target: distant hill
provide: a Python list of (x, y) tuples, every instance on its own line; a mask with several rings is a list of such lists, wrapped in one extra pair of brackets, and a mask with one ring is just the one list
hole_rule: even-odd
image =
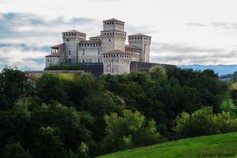
[(233, 133), (231, 133), (216, 135), (206, 136), (191, 138), (184, 139), (176, 141), (158, 144), (145, 147), (138, 148), (124, 151), (110, 154), (98, 157), (99, 158), (176, 158), (205, 157), (237, 157), (237, 132)]
[(192, 68), (194, 70), (201, 70), (210, 69), (214, 71), (220, 76), (229, 74), (233, 74), (236, 70), (237, 72), (237, 65), (200, 65), (194, 64), (196, 65), (182, 65), (178, 67), (183, 68)]

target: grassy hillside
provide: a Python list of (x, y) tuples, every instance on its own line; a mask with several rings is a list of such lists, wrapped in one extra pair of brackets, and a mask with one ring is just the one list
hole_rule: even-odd
[(205, 136), (193, 138), (184, 139), (176, 141), (159, 144), (140, 148), (115, 153), (107, 155), (101, 156), (98, 158), (178, 158), (203, 157), (201, 158), (214, 157), (235, 157), (237, 158), (237, 132), (233, 133), (221, 134), (219, 135)]

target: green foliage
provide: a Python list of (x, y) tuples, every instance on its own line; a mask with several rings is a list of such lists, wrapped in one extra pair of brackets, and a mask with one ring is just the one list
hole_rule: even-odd
[(185, 112), (182, 113), (180, 117), (178, 116), (175, 121), (177, 125), (176, 126), (174, 130), (182, 137), (190, 137), (197, 136), (214, 134), (230, 132), (237, 131), (237, 119), (235, 118), (231, 118), (231, 116), (229, 112), (224, 112), (217, 114), (213, 114), (213, 111), (211, 107), (205, 107), (199, 110), (198, 110), (191, 114), (191, 115)]
[(79, 73), (69, 74), (63, 73), (65, 74), (60, 74), (57, 76), (61, 79), (63, 86), (63, 88), (66, 93), (68, 97), (68, 101), (70, 101), (72, 105), (73, 105), (78, 108), (80, 107), (84, 98), (85, 98), (92, 93), (93, 93), (94, 89), (94, 80), (92, 75), (88, 73)]
[(237, 82), (237, 71), (235, 71), (232, 76), (231, 80), (234, 82)]
[(220, 109), (221, 111), (230, 112), (231, 116), (234, 118), (236, 118), (237, 112), (237, 108), (235, 104), (233, 103), (233, 99), (231, 97), (227, 92), (225, 95), (225, 97), (220, 106)]
[(77, 64), (72, 64), (68, 65), (66, 64), (62, 64), (60, 65), (53, 65), (46, 68), (44, 69), (47, 70), (84, 70), (84, 66)]
[(54, 101), (58, 101), (62, 103), (65, 103), (67, 98), (68, 97), (66, 93), (63, 89), (63, 86), (62, 79), (59, 78), (58, 75), (51, 73), (44, 73), (42, 77), (37, 80), (36, 88), (38, 97), (42, 100), (42, 102), (48, 103), (54, 100)]
[(19, 142), (17, 143), (7, 144), (5, 147), (4, 152), (3, 150), (2, 157), (5, 158), (31, 158), (31, 156), (28, 151), (25, 151), (25, 150), (21, 145)]
[(155, 121), (146, 121), (145, 117), (142, 115), (137, 111), (133, 113), (131, 110), (124, 110), (122, 116), (118, 116), (118, 114), (116, 113), (111, 113), (110, 115), (106, 115), (104, 118), (107, 124), (106, 131), (107, 134), (104, 139), (103, 144), (107, 152), (111, 152), (116, 151), (132, 148), (138, 146), (148, 145), (151, 144), (159, 142), (161, 137), (159, 133), (156, 130), (155, 124), (156, 125)]
[(36, 137), (34, 143), (35, 141), (34, 148), (35, 146), (34, 155), (37, 158), (47, 157), (48, 158), (52, 158), (65, 157), (66, 155), (66, 150), (64, 149), (62, 140), (59, 137), (57, 133), (57, 130), (51, 127), (45, 127), (47, 128), (41, 127), (39, 130), (39, 132), (37, 138)]
[(27, 76), (26, 73), (23, 72), (17, 69), (18, 68), (5, 67), (0, 74), (0, 101), (1, 105), (0, 106), (0, 110), (12, 107), (14, 102), (17, 98), (20, 98), (29, 96), (32, 92), (32, 86), (29, 81)]
[[(109, 152), (132, 148), (164, 141), (163, 136), (167, 137), (171, 140), (176, 139), (180, 136), (183, 137), (216, 133), (235, 131), (236, 127), (236, 122), (235, 118), (237, 101), (237, 89), (235, 83), (231, 83), (228, 91), (226, 84), (218, 80), (218, 76), (212, 70), (197, 71), (177, 68), (166, 70), (160, 67), (154, 67), (148, 72), (137, 72), (121, 75), (101, 75), (99, 80), (95, 80), (91, 74), (83, 72), (58, 74), (46, 73), (42, 77), (33, 79), (26, 76), (26, 74), (16, 69), (9, 68), (5, 68), (0, 75), (0, 153), (3, 153), (6, 145), (13, 142), (19, 142), (34, 157), (39, 157), (40, 152), (50, 153), (52, 157), (56, 157), (58, 153), (66, 157), (85, 157), (98, 155), (102, 152)], [(213, 111), (203, 109), (198, 112), (199, 108), (213, 106)], [(173, 131), (176, 122), (180, 131)], [(181, 115), (179, 121), (174, 121), (176, 117)], [(47, 146), (50, 144), (55, 147)], [(184, 110), (186, 113), (181, 114)]]
[(159, 66), (154, 66), (149, 70), (149, 74), (150, 74), (152, 79), (155, 80), (163, 79), (167, 79), (167, 76), (166, 71), (163, 67)]

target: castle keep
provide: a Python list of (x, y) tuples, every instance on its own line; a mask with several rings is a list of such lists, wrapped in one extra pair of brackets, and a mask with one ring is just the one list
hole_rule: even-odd
[(131, 62), (139, 62), (148, 63), (150, 56), (150, 51), (151, 37), (143, 34), (128, 35), (128, 45), (125, 44), (127, 34), (124, 30), (124, 22), (113, 18), (114, 19), (104, 20), (103, 23), (103, 29), (98, 36), (90, 37), (88, 41), (86, 38), (86, 34), (75, 30), (68, 31), (62, 33), (63, 43), (56, 45), (51, 47), (51, 54), (46, 56), (46, 68), (52, 65), (67, 64), (76, 63), (80, 64), (97, 63), (103, 63), (103, 74), (117, 74), (130, 73), (130, 66)]

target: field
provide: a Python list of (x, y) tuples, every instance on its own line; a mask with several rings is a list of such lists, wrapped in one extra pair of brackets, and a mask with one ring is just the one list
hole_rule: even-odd
[(184, 139), (176, 141), (159, 144), (154, 145), (145, 147), (138, 148), (124, 151), (110, 154), (101, 156), (97, 158), (189, 158), (198, 157), (202, 158), (223, 157), (233, 157), (237, 158), (237, 132), (234, 133), (221, 134), (217, 135), (205, 136), (193, 138)]

